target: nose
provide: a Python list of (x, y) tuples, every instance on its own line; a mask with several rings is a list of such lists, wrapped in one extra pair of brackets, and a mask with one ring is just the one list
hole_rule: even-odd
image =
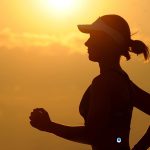
[(89, 43), (89, 39), (85, 42), (85, 46), (87, 46), (88, 48)]

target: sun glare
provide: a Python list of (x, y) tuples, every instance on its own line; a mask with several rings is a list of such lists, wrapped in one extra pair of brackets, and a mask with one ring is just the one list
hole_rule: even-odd
[(54, 9), (59, 10), (57, 11), (61, 10), (59, 11), (63, 10), (63, 11), (72, 9), (74, 5), (74, 1), (72, 0), (51, 0), (50, 3), (51, 1), (51, 5), (53, 5)]
[(78, 5), (76, 1), (78, 0), (44, 0), (42, 1), (44, 9), (49, 9), (54, 12), (57, 13), (59, 13), (59, 15), (66, 14), (68, 14), (74, 10), (75, 10), (77, 5)]

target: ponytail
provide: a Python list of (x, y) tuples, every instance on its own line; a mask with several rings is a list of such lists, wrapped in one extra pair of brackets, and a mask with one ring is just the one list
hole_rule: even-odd
[(141, 54), (143, 54), (146, 61), (147, 60), (149, 59), (149, 49), (145, 44), (145, 43), (139, 40), (131, 40), (130, 45), (130, 50), (129, 51), (134, 53), (138, 55)]

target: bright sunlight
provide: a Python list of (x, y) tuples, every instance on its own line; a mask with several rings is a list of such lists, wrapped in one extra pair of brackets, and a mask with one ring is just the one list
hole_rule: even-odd
[(69, 14), (75, 10), (78, 6), (79, 4), (77, 0), (42, 0), (42, 5), (44, 6), (41, 6), (45, 9), (48, 9), (52, 11), (50, 12), (56, 13), (54, 14), (60, 15), (60, 16), (65, 14)]
[(75, 1), (73, 0), (49, 0), (49, 2), (53, 7), (56, 11), (62, 11), (60, 12), (64, 11), (68, 11), (72, 10), (74, 5), (75, 5)]

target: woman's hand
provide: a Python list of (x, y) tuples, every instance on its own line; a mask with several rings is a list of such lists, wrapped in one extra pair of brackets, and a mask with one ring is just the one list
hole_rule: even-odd
[(29, 118), (30, 118), (30, 122), (31, 126), (38, 129), (42, 131), (49, 131), (51, 124), (52, 123), (49, 116), (47, 111), (46, 111), (42, 108), (37, 108), (32, 111), (34, 112), (31, 112), (31, 114)]

